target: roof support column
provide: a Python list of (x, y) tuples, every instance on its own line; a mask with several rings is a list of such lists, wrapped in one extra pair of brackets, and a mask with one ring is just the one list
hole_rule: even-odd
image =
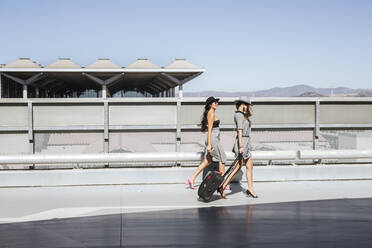
[(28, 86), (27, 85), (23, 85), (23, 99), (27, 99), (28, 97)]
[(99, 85), (102, 86), (102, 98), (105, 99), (107, 98), (107, 94), (108, 92), (107, 87), (117, 82), (124, 77), (124, 73), (121, 73), (113, 76), (105, 80), (103, 80), (87, 73), (83, 73), (81, 74), (87, 77), (94, 82)]
[(156, 84), (160, 86), (165, 89), (166, 89), (166, 96), (169, 97), (171, 96), (171, 89), (175, 87), (178, 84), (176, 83), (167, 79), (162, 78), (162, 77), (161, 73), (152, 83), (152, 84)]
[(102, 98), (105, 99), (107, 98), (107, 86), (106, 85), (102, 85)]
[(35, 88), (36, 98), (39, 98), (39, 87), (37, 87)]
[(26, 80), (18, 78), (8, 74), (4, 73), (3, 74), (4, 76), (22, 85), (23, 85), (23, 98), (26, 99), (28, 98), (28, 85), (33, 85), (31, 86), (37, 87), (34, 83), (40, 79), (43, 74), (44, 73), (39, 73), (34, 75)]
[(179, 88), (179, 97), (182, 98), (183, 96), (183, 84), (187, 82), (200, 75), (203, 72), (199, 72), (186, 78), (182, 80), (180, 80), (166, 73), (161, 73), (162, 76), (167, 78), (169, 80), (177, 84), (178, 84)]
[(183, 79), (185, 80), (180, 80), (166, 73), (161, 73), (162, 76), (173, 82), (178, 85), (179, 89), (178, 88), (179, 98), (182, 98), (183, 96), (183, 83), (187, 82), (188, 81), (187, 79), (189, 78)]
[(170, 90), (172, 91), (172, 95), (170, 96), (175, 97), (175, 87), (174, 87)]
[(179, 98), (183, 98), (183, 86), (181, 83), (178, 87), (178, 92)]

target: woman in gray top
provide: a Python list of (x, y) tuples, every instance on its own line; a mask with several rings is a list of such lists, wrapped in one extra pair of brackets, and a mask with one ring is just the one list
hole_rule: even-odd
[(201, 122), (201, 131), (207, 131), (207, 135), (205, 144), (206, 146), (205, 156), (202, 162), (198, 167), (196, 171), (191, 177), (186, 180), (186, 185), (193, 189), (194, 189), (194, 183), (196, 178), (200, 173), (200, 172), (214, 161), (219, 162), (219, 172), (223, 175), (225, 170), (226, 156), (223, 148), (220, 141), (220, 132), (219, 125), (220, 121), (216, 118), (215, 112), (218, 106), (219, 98), (209, 97), (206, 101), (205, 107)]
[(248, 185), (248, 189), (246, 191), (247, 195), (256, 198), (258, 197), (253, 188), (253, 163), (251, 153), (251, 122), (249, 118), (253, 113), (251, 107), (251, 102), (248, 97), (242, 97), (236, 101), (235, 100), (237, 110), (234, 116), (234, 120), (236, 125), (237, 134), (233, 149), (233, 151), (237, 157), (239, 153), (242, 154), (243, 159), (230, 175), (227, 178), (225, 182), (221, 187), (219, 191), (223, 192), (226, 187), (245, 163), (246, 167), (246, 176)]

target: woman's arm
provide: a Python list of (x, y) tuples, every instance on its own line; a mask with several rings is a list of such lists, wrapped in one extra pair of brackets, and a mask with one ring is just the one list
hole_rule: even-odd
[(236, 127), (237, 131), (238, 145), (238, 149), (239, 153), (242, 153), (243, 151), (242, 135), (244, 123), (244, 115), (241, 113), (237, 113), (234, 118), (235, 118)]
[(213, 124), (215, 116), (213, 112), (211, 111), (210, 111), (207, 116), (208, 123), (208, 127), (207, 142), (207, 151), (210, 152), (211, 150), (211, 133), (213, 126)]
[(242, 129), (238, 129), (238, 143), (239, 153), (243, 153), (242, 137)]

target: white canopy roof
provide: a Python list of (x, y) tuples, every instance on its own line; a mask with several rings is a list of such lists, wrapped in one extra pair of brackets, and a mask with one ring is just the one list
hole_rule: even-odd
[(161, 67), (153, 63), (147, 59), (138, 59), (134, 62), (126, 67), (122, 67), (114, 63), (109, 58), (100, 58), (95, 62), (85, 67), (78, 65), (68, 58), (60, 58), (56, 61), (44, 67), (28, 58), (21, 58), (16, 61), (0, 67), (0, 72), (10, 80), (17, 82), (29, 82), (32, 87), (56, 87), (68, 89), (80, 90), (98, 88), (105, 84), (112, 93), (122, 90), (126, 91), (135, 90), (147, 92), (151, 94), (157, 94), (183, 84), (198, 76), (206, 70), (196, 66), (184, 59), (177, 59), (165, 67)]
[(116, 69), (121, 68), (121, 67), (112, 62), (109, 58), (99, 58), (97, 61), (90, 65), (85, 68), (96, 69), (103, 69), (114, 68)]
[(59, 69), (57, 68), (70, 69), (79, 69), (82, 67), (80, 66), (79, 66), (73, 62), (72, 62), (70, 58), (59, 58), (58, 60), (52, 63), (45, 67), (48, 68), (52, 68)]
[(41, 68), (41, 66), (35, 62), (30, 60), (29, 58), (19, 58), (18, 60), (13, 62), (9, 64), (4, 66), (4, 68)]

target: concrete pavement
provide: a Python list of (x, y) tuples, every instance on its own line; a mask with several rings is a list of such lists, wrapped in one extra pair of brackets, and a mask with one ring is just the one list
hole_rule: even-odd
[(198, 202), (196, 190), (186, 189), (184, 184), (148, 184), (138, 185), (72, 186), (38, 187), (6, 187), (0, 188), (0, 223), (25, 222), (29, 221), (76, 217), (105, 215), (117, 213), (136, 213), (158, 210), (185, 209), (192, 208), (226, 206), (237, 206), (241, 205), (318, 200), (352, 198), (372, 198), (372, 180), (344, 180), (340, 181), (298, 181), (276, 182), (255, 182), (255, 189), (260, 198), (256, 199), (249, 198), (242, 192), (246, 187), (245, 182), (242, 186), (238, 183), (232, 184), (232, 191), (228, 192), (228, 199), (219, 199), (218, 194), (210, 203)]

